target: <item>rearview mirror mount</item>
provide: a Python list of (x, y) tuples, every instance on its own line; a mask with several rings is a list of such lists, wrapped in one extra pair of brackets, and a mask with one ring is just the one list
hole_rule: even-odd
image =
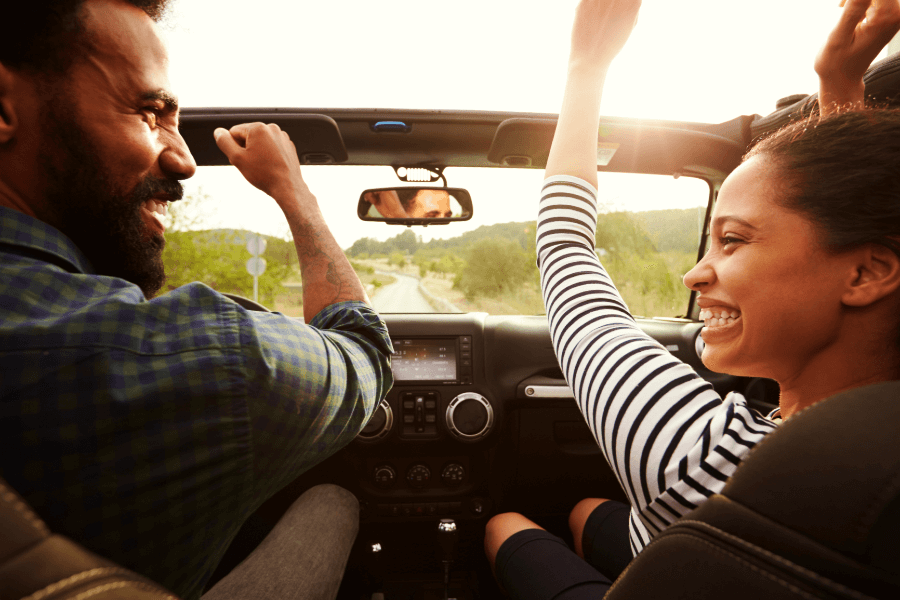
[(427, 226), (471, 219), (473, 212), (472, 200), (467, 190), (458, 188), (417, 187), (405, 186), (400, 187), (372, 189), (366, 190), (361, 194), (357, 209), (358, 217), (365, 221), (376, 221), (409, 226), (416, 225)]

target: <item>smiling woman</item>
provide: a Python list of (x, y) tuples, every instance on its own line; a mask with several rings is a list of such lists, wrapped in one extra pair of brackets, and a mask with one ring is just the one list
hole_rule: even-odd
[(626, 504), (595, 498), (582, 500), (572, 511), (569, 522), (578, 556), (528, 518), (515, 513), (496, 515), (487, 526), (485, 548), (501, 584), (514, 598), (600, 598), (632, 558), (674, 521), (719, 492), (753, 447), (781, 421), (826, 398), (862, 386), (900, 379), (900, 263), (898, 199), (900, 195), (900, 110), (845, 111), (864, 104), (863, 74), (870, 60), (900, 28), (900, 4), (895, 0), (850, 0), (816, 63), (821, 79), (822, 115), (790, 125), (758, 144), (724, 182), (712, 213), (709, 251), (683, 280), (696, 293), (703, 320), (703, 365), (719, 373), (776, 379), (780, 388), (780, 409), (766, 418), (750, 408), (742, 395), (731, 393), (723, 398), (689, 366), (671, 355), (639, 327), (592, 249), (597, 213), (596, 134), (605, 75), (636, 22), (641, 0), (581, 0), (573, 28), (566, 92), (547, 166), (538, 219), (537, 252), (555, 352), (579, 407), (630, 501)]

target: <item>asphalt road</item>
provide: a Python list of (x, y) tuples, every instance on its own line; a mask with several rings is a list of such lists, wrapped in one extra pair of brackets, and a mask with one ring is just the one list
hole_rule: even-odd
[(371, 299), (376, 311), (387, 313), (432, 313), (436, 312), (419, 291), (419, 280), (413, 277), (392, 272), (388, 274), (397, 279), (394, 283), (383, 286), (376, 291)]

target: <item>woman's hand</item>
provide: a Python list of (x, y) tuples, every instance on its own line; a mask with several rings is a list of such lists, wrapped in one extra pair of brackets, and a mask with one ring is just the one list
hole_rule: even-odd
[(589, 69), (606, 71), (613, 60), (625, 44), (636, 23), (641, 0), (583, 0), (577, 5), (572, 34), (570, 56), (570, 69)]
[(877, 55), (900, 30), (900, 0), (847, 0), (841, 18), (816, 57), (814, 67), (820, 79), (819, 101), (821, 114), (826, 115), (842, 109), (862, 108), (865, 100), (863, 75)]
[(641, 0), (581, 0), (577, 8), (573, 28), (567, 81), (563, 103), (545, 172), (545, 176), (568, 175), (580, 177), (595, 186), (597, 182), (597, 148), (601, 93), (609, 66), (626, 42), (637, 20)]

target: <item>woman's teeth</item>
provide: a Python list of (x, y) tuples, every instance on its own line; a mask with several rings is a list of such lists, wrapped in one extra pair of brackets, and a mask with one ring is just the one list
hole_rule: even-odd
[(700, 319), (704, 322), (704, 326), (711, 327), (729, 325), (735, 322), (740, 317), (740, 313), (736, 311), (729, 311), (717, 309), (704, 309), (700, 311)]

